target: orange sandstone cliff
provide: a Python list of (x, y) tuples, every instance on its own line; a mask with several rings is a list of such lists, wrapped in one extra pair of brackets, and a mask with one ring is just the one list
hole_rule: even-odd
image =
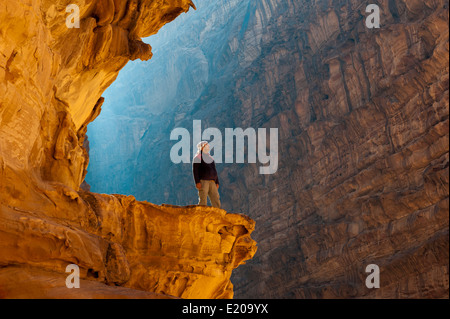
[[(26, 0), (22, 1), (4, 0), (0, 2), (0, 298), (161, 298), (167, 296), (186, 298), (232, 298), (233, 287), (230, 281), (231, 271), (255, 255), (257, 245), (250, 237), (256, 223), (249, 218), (211, 207), (155, 205), (137, 201), (131, 196), (93, 194), (79, 189), (85, 177), (89, 156), (83, 146), (87, 125), (99, 115), (103, 101), (102, 94), (129, 60), (152, 58), (151, 47), (140, 39), (153, 35), (164, 25), (195, 5), (189, 0)], [(79, 265), (81, 278), (81, 289), (67, 289), (66, 284), (66, 267), (70, 264)], [(66, 20), (70, 13), (65, 10), (69, 4), (76, 4), (80, 10), (80, 28), (67, 28)]]

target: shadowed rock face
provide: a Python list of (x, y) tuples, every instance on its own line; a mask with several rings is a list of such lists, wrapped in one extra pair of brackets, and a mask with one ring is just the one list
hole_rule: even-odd
[[(173, 32), (177, 49), (162, 42), (159, 56), (170, 49), (171, 59), (158, 61), (157, 69), (131, 69), (139, 76), (128, 90), (114, 91), (115, 105), (107, 104), (110, 111), (104, 121), (114, 120), (121, 124), (111, 128), (95, 123), (90, 138), (94, 161), (90, 167), (90, 182), (95, 189), (126, 192), (157, 203), (194, 204), (196, 196), (189, 165), (173, 165), (170, 161), (170, 131), (177, 127), (191, 128), (193, 119), (202, 119), (204, 128), (275, 127), (280, 131), (278, 172), (271, 176), (258, 175), (258, 165), (218, 165), (223, 207), (231, 211), (244, 211), (257, 222), (254, 237), (258, 242), (258, 252), (251, 262), (232, 274), (237, 297), (291, 298), (435, 298), (448, 297), (449, 126), (448, 63), (448, 1), (378, 1), (381, 11), (381, 28), (371, 30), (365, 27), (366, 4), (359, 1), (231, 1), (209, 2), (201, 22), (190, 22), (187, 32)], [(376, 263), (381, 269), (381, 289), (366, 289), (366, 267)], [(160, 77), (168, 89), (164, 98), (146, 99), (144, 93), (161, 91), (161, 82), (150, 79)], [(126, 167), (124, 172), (105, 179), (114, 167)], [(110, 142), (102, 136), (115, 130), (117, 138)], [(145, 97), (134, 103), (136, 96)], [(128, 149), (120, 155), (118, 149)]]
[[(11, 1), (0, 3), (0, 298), (160, 298), (166, 296), (189, 298), (230, 298), (234, 295), (230, 278), (232, 270), (254, 255), (257, 245), (250, 237), (255, 222), (243, 215), (229, 214), (220, 209), (200, 207), (157, 206), (146, 202), (137, 202), (134, 197), (101, 195), (80, 190), (89, 160), (84, 141), (87, 125), (99, 115), (104, 100), (101, 96), (129, 60), (152, 58), (151, 47), (139, 39), (156, 33), (162, 26), (195, 5), (189, 0), (148, 1), (142, 0)], [(66, 267), (69, 263), (80, 266), (81, 290), (66, 289)], [(66, 25), (66, 6), (76, 3), (80, 10), (80, 29), (69, 29)]]

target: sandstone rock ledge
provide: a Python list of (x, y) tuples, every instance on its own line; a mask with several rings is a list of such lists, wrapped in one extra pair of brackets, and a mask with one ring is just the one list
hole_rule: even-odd
[[(64, 190), (55, 186), (56, 209), (46, 215), (35, 211), (28, 211), (9, 206), (1, 206), (0, 223), (0, 298), (160, 298), (166, 296), (186, 298), (233, 298), (233, 291), (230, 279), (232, 270), (253, 256), (256, 251), (256, 244), (249, 236), (254, 229), (254, 222), (245, 216), (227, 213), (223, 210), (210, 207), (191, 206), (181, 207), (165, 205), (159, 206), (145, 202), (138, 202), (132, 196), (102, 195), (85, 192), (63, 198), (57, 196)], [(80, 268), (81, 282), (80, 289), (67, 289), (65, 282), (68, 275), (65, 271), (68, 264), (77, 264)], [(79, 215), (69, 219), (57, 217), (65, 214), (70, 215), (75, 211)]]
[[(233, 291), (230, 279), (232, 270), (254, 255), (257, 246), (250, 237), (255, 225), (251, 219), (215, 208), (159, 206), (137, 201), (132, 197), (94, 194), (80, 190), (90, 158), (84, 146), (87, 125), (99, 115), (104, 100), (101, 96), (129, 60), (152, 58), (151, 47), (140, 39), (157, 33), (161, 27), (196, 5), (190, 0), (1, 0), (0, 5), (0, 298), (160, 298), (168, 296), (186, 298), (232, 298)], [(74, 263), (80, 267), (81, 288), (66, 288), (66, 266)], [(80, 10), (80, 28), (68, 28), (66, 7), (75, 3)]]

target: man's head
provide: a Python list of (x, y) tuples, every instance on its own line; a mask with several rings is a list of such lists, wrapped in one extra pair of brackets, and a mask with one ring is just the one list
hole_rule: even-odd
[(209, 143), (205, 141), (201, 141), (201, 142), (197, 144), (198, 152), (199, 154), (202, 150), (203, 152), (204, 153), (209, 153), (210, 149), (210, 147)]

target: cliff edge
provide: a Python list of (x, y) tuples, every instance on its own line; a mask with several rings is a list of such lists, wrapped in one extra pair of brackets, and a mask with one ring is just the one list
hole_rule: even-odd
[[(250, 237), (255, 225), (254, 221), (243, 215), (231, 214), (216, 208), (195, 206), (181, 207), (140, 202), (130, 196), (93, 194), (80, 189), (89, 161), (88, 153), (83, 146), (87, 127), (100, 113), (103, 101), (102, 94), (129, 60), (152, 58), (151, 47), (140, 39), (154, 34), (164, 25), (195, 6), (190, 0), (151, 1), (147, 0), (27, 0), (19, 2), (8, 0), (0, 2), (0, 298), (162, 298), (168, 296), (186, 298), (233, 298), (233, 287), (230, 280), (232, 270), (252, 257), (256, 251), (256, 244)], [(81, 280), (80, 289), (67, 289), (66, 284), (66, 267), (71, 264), (79, 266)], [(80, 28), (68, 28), (74, 21), (79, 8)]]

